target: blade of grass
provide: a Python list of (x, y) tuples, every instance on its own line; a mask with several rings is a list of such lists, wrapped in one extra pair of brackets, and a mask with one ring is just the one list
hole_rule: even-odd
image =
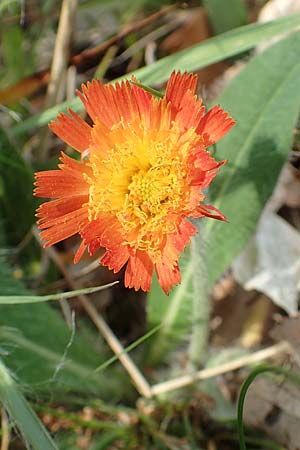
[[(172, 55), (166, 57), (148, 66), (142, 68), (119, 79), (125, 78), (129, 78), (133, 75), (145, 84), (151, 84), (160, 83), (166, 81), (173, 70), (186, 70), (188, 71), (197, 70), (206, 66), (251, 49), (261, 42), (271, 38), (281, 33), (294, 31), (300, 27), (300, 15), (292, 15), (265, 23), (247, 25), (214, 37), (202, 43), (196, 45)], [(24, 121), (19, 123), (12, 128), (12, 132), (16, 135), (21, 134), (33, 128), (47, 124), (50, 120), (54, 119), (59, 112), (66, 111), (69, 106), (76, 112), (83, 110), (80, 100), (77, 98), (69, 102), (64, 102)]]
[(80, 295), (94, 293), (108, 288), (118, 283), (118, 281), (115, 281), (106, 285), (75, 290), (67, 292), (56, 294), (47, 295), (41, 296), (27, 295), (29, 296), (0, 296), (0, 304), (12, 305), (14, 304), (38, 303), (57, 300), (73, 298)]
[(38, 450), (58, 450), (58, 448), (36, 415), (19, 390), (18, 386), (14, 381), (9, 371), (0, 359), (0, 399), (11, 416), (15, 421), (23, 436), (25, 441), (32, 446), (33, 449)]
[(264, 365), (260, 365), (253, 370), (248, 376), (245, 380), (241, 388), (238, 401), (237, 414), (237, 423), (239, 436), (240, 450), (246, 450), (246, 443), (244, 431), (243, 418), (243, 412), (245, 400), (246, 395), (249, 388), (252, 383), (258, 375), (269, 372), (278, 375), (282, 375), (294, 383), (300, 386), (300, 375), (285, 368), (281, 367)]
[[(149, 338), (158, 331), (161, 326), (160, 323), (159, 325), (155, 327), (149, 331), (141, 337), (125, 348), (123, 353), (127, 353), (129, 352), (138, 346)], [(115, 355), (106, 361), (94, 370), (95, 373), (103, 370), (119, 359), (119, 355)]]

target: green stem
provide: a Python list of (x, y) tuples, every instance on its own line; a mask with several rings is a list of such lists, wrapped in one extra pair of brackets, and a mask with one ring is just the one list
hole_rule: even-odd
[[(139, 338), (131, 344), (126, 347), (122, 353), (128, 353), (135, 348), (151, 337), (154, 334), (161, 328), (162, 324), (159, 324), (152, 329), (144, 335), (143, 336)], [(119, 359), (119, 355), (115, 355), (108, 360), (106, 361), (94, 370), (94, 373), (101, 371), (105, 369), (113, 363)]]
[(278, 375), (283, 375), (296, 384), (300, 384), (300, 375), (281, 367), (277, 367), (264, 365), (260, 365), (251, 372), (245, 380), (241, 388), (238, 401), (237, 414), (237, 422), (238, 432), (239, 436), (240, 450), (247, 450), (246, 448), (244, 428), (243, 419), (243, 411), (245, 400), (246, 394), (250, 386), (254, 380), (258, 375), (263, 373), (268, 372), (274, 373)]
[(164, 96), (164, 94), (159, 91), (154, 89), (139, 82), (138, 82), (131, 80), (130, 79), (131, 84), (135, 85), (141, 88), (150, 93), (155, 97), (159, 98), (163, 98)]
[(192, 281), (193, 283), (192, 316), (192, 333), (189, 350), (189, 359), (194, 368), (198, 368), (202, 364), (206, 354), (209, 331), (210, 307), (210, 299), (208, 293), (208, 283), (207, 268), (205, 262), (205, 248), (203, 236), (200, 229), (198, 234), (193, 237), (191, 253), (193, 269)]

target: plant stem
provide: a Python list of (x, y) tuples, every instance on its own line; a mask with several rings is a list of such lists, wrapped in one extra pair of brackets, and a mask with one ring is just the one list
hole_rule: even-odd
[(208, 293), (208, 281), (207, 270), (205, 262), (205, 248), (203, 235), (199, 233), (192, 240), (192, 252), (191, 250), (193, 269), (193, 281), (192, 318), (192, 333), (189, 350), (189, 360), (193, 368), (198, 368), (202, 364), (206, 354), (209, 330), (210, 306), (210, 299)]

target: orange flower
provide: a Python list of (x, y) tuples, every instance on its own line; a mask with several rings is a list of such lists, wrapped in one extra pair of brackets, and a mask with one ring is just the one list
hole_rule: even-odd
[(180, 254), (197, 230), (187, 219), (206, 216), (221, 220), (226, 219), (216, 208), (201, 203), (205, 197), (202, 190), (208, 186), (216, 175), (220, 166), (227, 161), (216, 162), (206, 149), (225, 135), (235, 123), (218, 105), (206, 113), (202, 101), (195, 96), (197, 76), (192, 74), (173, 73), (169, 79), (164, 97), (158, 100), (142, 88), (127, 81), (114, 85), (103, 85), (98, 81), (89, 82), (78, 94), (93, 122), (92, 127), (71, 110), (68, 115), (62, 113), (49, 125), (52, 131), (69, 145), (81, 153), (81, 162), (62, 154), (59, 169), (36, 173), (36, 184), (35, 195), (54, 199), (40, 206), (37, 213), (38, 223), (45, 246), (50, 246), (77, 233), (81, 236), (82, 241), (74, 259), (75, 263), (79, 261), (86, 247), (91, 255), (101, 247), (107, 249), (100, 262), (116, 273), (126, 264), (125, 283), (127, 287), (146, 291), (150, 289), (154, 268), (163, 291), (167, 294), (171, 287), (181, 282), (178, 264)]

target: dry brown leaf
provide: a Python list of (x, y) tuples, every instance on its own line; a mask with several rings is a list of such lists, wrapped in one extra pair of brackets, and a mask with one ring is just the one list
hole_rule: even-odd
[(46, 71), (34, 74), (25, 78), (20, 81), (1, 90), (0, 91), (0, 104), (5, 105), (13, 104), (21, 99), (21, 98), (29, 96), (33, 94), (43, 87), (47, 85), (49, 78), (49, 73)]

